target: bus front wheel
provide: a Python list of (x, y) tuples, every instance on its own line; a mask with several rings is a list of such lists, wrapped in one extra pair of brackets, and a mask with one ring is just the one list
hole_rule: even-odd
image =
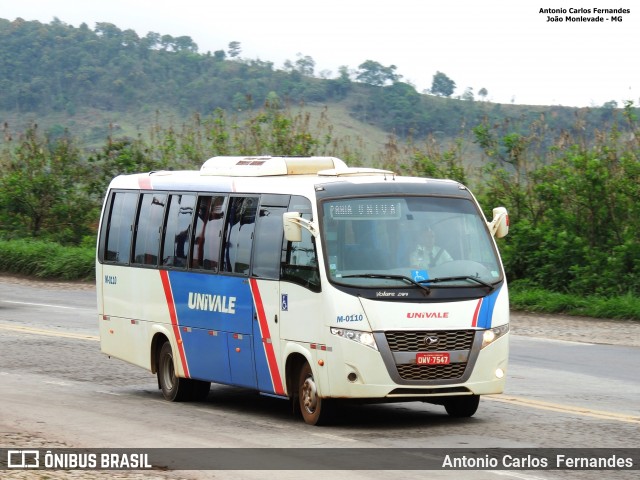
[(162, 391), (163, 396), (166, 400), (180, 402), (178, 401), (201, 400), (205, 399), (209, 392), (211, 383), (192, 379), (182, 378), (175, 375), (174, 358), (173, 351), (169, 342), (167, 340), (161, 348), (158, 359), (158, 366), (157, 373), (159, 385)]
[(305, 422), (311, 425), (319, 425), (326, 424), (332, 416), (333, 410), (332, 405), (330, 400), (321, 398), (318, 394), (316, 382), (313, 375), (313, 371), (306, 361), (301, 368), (298, 383), (298, 387), (297, 391), (300, 411)]

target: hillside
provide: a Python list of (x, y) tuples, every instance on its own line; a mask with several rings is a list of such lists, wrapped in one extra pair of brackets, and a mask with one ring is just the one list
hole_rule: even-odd
[[(74, 252), (68, 257), (50, 254), (50, 242), (81, 246), (92, 262), (96, 225), (105, 190), (113, 177), (122, 173), (199, 167), (204, 159), (217, 155), (336, 155), (351, 165), (379, 166), (416, 177), (449, 178), (470, 186), (490, 219), (492, 207), (506, 206), (512, 227), (507, 238), (500, 241), (500, 252), (512, 286), (522, 286), (529, 296), (522, 304), (553, 303), (567, 305), (566, 297), (549, 296), (550, 291), (582, 300), (585, 295), (636, 297), (640, 291), (640, 180), (640, 112), (630, 101), (621, 109), (612, 104), (586, 109), (508, 105), (419, 94), (414, 87), (386, 74), (387, 70), (375, 62), (364, 62), (355, 73), (343, 69), (337, 79), (318, 79), (306, 58), (279, 71), (269, 62), (241, 58), (234, 51), (200, 54), (190, 38), (151, 34), (141, 39), (135, 32), (99, 23), (93, 31), (85, 25), (75, 28), (58, 21), (50, 23), (0, 20), (0, 118), (4, 130), (0, 147), (0, 242), (8, 244), (6, 269), (14, 268), (21, 257), (28, 269), (37, 250), (50, 259), (80, 258)], [(73, 267), (73, 262), (65, 260), (61, 267)]]
[[(173, 37), (150, 32), (145, 38), (130, 30), (123, 31), (110, 23), (98, 23), (93, 30), (84, 24), (77, 28), (57, 20), (47, 23), (0, 19), (0, 119), (3, 123), (5, 138), (14, 137), (34, 123), (54, 139), (67, 131), (87, 147), (98, 147), (108, 136), (125, 137), (145, 136), (157, 125), (179, 127), (196, 115), (207, 116), (219, 108), (240, 119), (270, 102), (292, 110), (310, 112), (314, 122), (331, 121), (334, 137), (343, 139), (371, 161), (391, 138), (418, 143), (433, 139), (445, 146), (460, 137), (471, 139), (473, 128), (480, 124), (505, 125), (524, 134), (542, 119), (550, 139), (576, 129), (592, 133), (615, 117), (613, 105), (590, 109), (505, 105), (420, 94), (409, 84), (370, 74), (374, 72), (359, 70), (357, 75), (343, 71), (337, 79), (321, 79), (314, 76), (313, 67), (301, 59), (286, 70), (277, 70), (271, 62), (245, 59), (223, 51), (201, 54), (189, 36)], [(469, 154), (472, 160), (480, 151), (471, 147)], [(376, 62), (370, 62), (369, 68), (376, 68)]]

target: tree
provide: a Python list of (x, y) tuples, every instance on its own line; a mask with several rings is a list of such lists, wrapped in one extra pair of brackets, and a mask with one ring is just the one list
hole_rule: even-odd
[(478, 91), (478, 95), (484, 100), (485, 100), (488, 94), (488, 93), (487, 89), (483, 87)]
[[(93, 196), (101, 196), (111, 179), (118, 175), (155, 170), (163, 170), (166, 166), (153, 159), (152, 149), (144, 145), (142, 141), (134, 141), (127, 139), (114, 139), (110, 138), (101, 150), (97, 151), (88, 158), (88, 162), (91, 167), (92, 175), (87, 178), (86, 190)], [(156, 143), (162, 142), (166, 145), (160, 145), (159, 150), (166, 149), (167, 139), (172, 132), (170, 130), (165, 132), (162, 138), (158, 139)]]
[(456, 87), (456, 83), (445, 74), (439, 71), (434, 74), (431, 89), (431, 93), (434, 95), (449, 97), (452, 95)]
[(303, 56), (300, 52), (297, 55), (298, 58), (295, 63), (297, 71), (303, 75), (308, 76), (314, 76), (315, 62), (312, 57), (308, 56)]
[(174, 38), (174, 49), (177, 51), (187, 51), (197, 53), (198, 48), (196, 43), (192, 39), (191, 37), (187, 36), (182, 36)]
[(136, 47), (139, 45), (140, 39), (135, 31), (131, 29), (126, 29), (122, 34), (122, 39), (123, 45), (127, 46)]
[(382, 86), (389, 82), (393, 83), (399, 80), (403, 77), (395, 73), (397, 67), (393, 65), (385, 67), (378, 62), (371, 60), (367, 60), (359, 66), (359, 70), (357, 74), (356, 79), (364, 83), (365, 83), (377, 86)]
[(348, 67), (344, 65), (339, 67), (339, 77), (335, 79), (328, 80), (327, 92), (332, 95), (338, 98), (343, 98), (348, 92), (351, 88), (352, 84)]
[(122, 38), (123, 32), (115, 25), (111, 23), (105, 22), (97, 22), (96, 25), (95, 31), (97, 35), (105, 38), (114, 39), (118, 39), (118, 40)]
[(163, 50), (169, 50), (170, 47), (173, 47), (174, 41), (174, 40), (173, 36), (166, 34), (161, 36), (160, 43), (162, 47)]
[(156, 49), (160, 45), (161, 41), (161, 34), (154, 32), (148, 32), (146, 36), (142, 39), (141, 44), (143, 48), (150, 49)]
[(235, 58), (239, 56), (241, 52), (241, 43), (237, 41), (233, 41), (228, 44), (228, 54), (231, 58)]
[(40, 135), (35, 124), (26, 131), (12, 153), (3, 160), (3, 168), (0, 177), (0, 223), (4, 229), (17, 236), (47, 237), (64, 243), (68, 242), (77, 243), (86, 235), (91, 234), (90, 224), (95, 218), (97, 204), (93, 203), (81, 186), (86, 178), (91, 178), (90, 172), (81, 160), (81, 151), (69, 137), (63, 136), (54, 142)]
[(475, 100), (472, 87), (467, 87), (461, 98), (462, 100), (469, 101), (473, 101)]

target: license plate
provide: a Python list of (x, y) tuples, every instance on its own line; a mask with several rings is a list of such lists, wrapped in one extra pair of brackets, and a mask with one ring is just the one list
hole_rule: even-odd
[(443, 352), (439, 353), (416, 353), (416, 364), (421, 365), (442, 365), (450, 363), (450, 356), (448, 352)]

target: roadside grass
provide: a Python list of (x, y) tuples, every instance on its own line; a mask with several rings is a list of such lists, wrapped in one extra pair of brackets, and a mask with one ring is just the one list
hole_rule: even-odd
[(510, 305), (512, 310), (555, 314), (561, 314), (599, 318), (640, 320), (640, 299), (631, 293), (621, 296), (614, 297), (586, 296), (548, 291), (537, 287), (510, 285), (509, 290)]
[[(57, 243), (40, 240), (0, 240), (0, 272), (35, 277), (43, 279), (86, 281), (95, 279), (95, 239), (88, 238), (81, 246), (63, 246)], [(640, 299), (631, 293), (616, 297), (583, 296), (549, 291), (517, 282), (509, 286), (511, 309), (517, 311), (573, 315), (599, 318), (640, 320)]]
[(25, 239), (13, 240), (0, 240), (0, 268), (1, 272), (47, 279), (68, 280), (90, 280), (95, 278), (95, 245), (88, 244), (89, 240), (80, 246), (64, 246), (57, 243), (41, 240), (29, 240)]

